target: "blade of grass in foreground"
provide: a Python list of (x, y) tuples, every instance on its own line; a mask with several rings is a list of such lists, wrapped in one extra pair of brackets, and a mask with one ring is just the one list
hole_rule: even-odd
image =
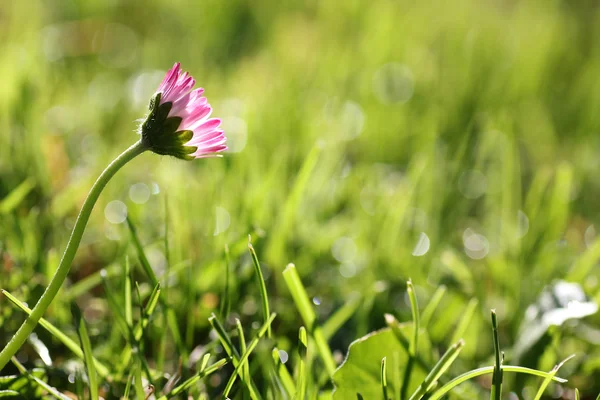
[[(56, 389), (37, 377), (27, 371), (23, 365), (18, 361), (16, 357), (12, 357), (11, 360), (17, 368), (21, 374), (25, 375), (57, 399), (62, 400), (71, 400), (69, 397), (63, 394)], [(20, 394), (21, 393), (15, 392), (17, 398), (22, 398)], [(0, 397), (4, 397), (1, 394), (2, 391), (0, 391)]]
[(402, 399), (406, 399), (411, 378), (412, 372), (417, 354), (420, 323), (420, 318), (417, 299), (412, 281), (409, 279), (407, 283), (407, 292), (411, 306), (413, 334), (409, 346), (409, 358), (406, 367), (403, 380), (400, 398)]
[(226, 319), (230, 312), (230, 306), (231, 302), (230, 295), (230, 259), (229, 246), (225, 245), (224, 253), (225, 263), (225, 284), (224, 291), (222, 295), (222, 299), (220, 311), (220, 316), (222, 319)]
[(20, 185), (15, 188), (6, 196), (0, 200), (0, 214), (7, 214), (17, 207), (26, 197), (36, 185), (35, 180), (30, 177), (23, 181)]
[[(442, 398), (447, 393), (455, 387), (464, 382), (473, 378), (483, 375), (494, 373), (494, 366), (487, 366), (489, 367), (484, 367), (467, 372), (455, 378), (433, 393), (429, 400), (437, 400)], [(551, 374), (545, 372), (523, 367), (506, 365), (502, 365), (501, 368), (503, 372), (511, 372), (527, 374), (545, 378)], [(568, 380), (553, 376), (552, 376), (551, 380), (558, 383), (566, 383)]]
[(202, 369), (195, 375), (188, 379), (165, 395), (158, 398), (158, 400), (166, 400), (174, 397), (179, 395), (183, 392), (191, 387), (199, 380), (205, 377), (210, 375), (218, 370), (224, 366), (229, 361), (226, 359), (221, 359), (210, 366)]
[(285, 391), (289, 396), (294, 397), (296, 392), (295, 393), (294, 381), (285, 365), (282, 361), (280, 355), (279, 350), (276, 346), (272, 352), (274, 363), (275, 373), (279, 379)]
[[(209, 319), (209, 322), (217, 334), (222, 345), (229, 357), (231, 357), (234, 367), (237, 368), (240, 362), (240, 355), (236, 348), (234, 347), (230, 337), (225, 330), (223, 326), (216, 316), (213, 313)], [(248, 382), (244, 378), (243, 374), (238, 371), (238, 375), (240, 375), (240, 379), (245, 383), (249, 390), (252, 399), (261, 399), (257, 389), (251, 378)]]
[(386, 358), (385, 356), (382, 360), (381, 365), (381, 383), (383, 396), (383, 400), (388, 400), (387, 379), (387, 365)]
[(145, 400), (146, 395), (145, 392), (143, 385), (142, 376), (142, 370), (141, 363), (138, 361), (136, 364), (134, 375), (134, 387), (137, 400)]
[[(247, 349), (245, 338), (242, 325), (240, 320), (236, 318), (236, 327), (238, 334), (240, 346), (240, 354), (242, 354), (246, 353)], [(248, 381), (250, 377), (250, 371), (248, 363), (243, 363), (242, 373), (243, 373), (246, 381)]]
[(286, 283), (298, 310), (307, 328), (314, 340), (318, 353), (323, 361), (327, 374), (331, 377), (336, 369), (336, 365), (333, 356), (321, 329), (316, 322), (316, 316), (304, 287), (293, 264), (289, 264), (283, 272), (284, 279)]
[[(155, 286), (160, 283), (151, 266), (145, 253), (143, 247), (136, 230), (135, 226), (132, 221), (128, 216), (126, 220), (131, 236), (135, 248), (141, 265), (144, 271), (150, 280), (152, 285)], [(177, 319), (174, 311), (168, 304), (164, 295), (159, 298), (166, 311), (167, 324), (171, 332), (178, 351), (184, 362), (186, 362), (188, 354), (185, 346), (182, 340), (182, 336), (177, 323)]]
[[(269, 307), (268, 296), (265, 282), (257, 255), (252, 245), (251, 241), (251, 237), (249, 235), (248, 240), (248, 248), (252, 258), (259, 285), (261, 295), (261, 299), (263, 312), (263, 316), (265, 321), (269, 318), (270, 314)], [(267, 333), (267, 337), (270, 338), (271, 336), (271, 329), (269, 323)]]
[(98, 382), (93, 358), (93, 354), (91, 344), (85, 322), (77, 305), (73, 303), (71, 306), (71, 310), (76, 326), (81, 345), (84, 355), (84, 361), (87, 372), (90, 396), (91, 400), (99, 400), (98, 387)]
[(354, 295), (347, 300), (344, 305), (340, 308), (323, 323), (322, 328), (323, 335), (326, 340), (329, 340), (348, 320), (357, 310), (361, 303), (361, 295)]
[[(84, 355), (82, 350), (77, 343), (52, 324), (43, 318), (40, 318), (39, 324), (51, 334), (57, 338), (61, 342), (79, 358), (84, 360)], [(5, 290), (1, 292), (15, 305), (29, 315), (31, 314), (31, 310), (22, 302)], [(95, 366), (101, 377), (109, 377), (109, 369), (98, 360), (94, 359)]]
[[(400, 323), (393, 315), (389, 314), (384, 314), (386, 324), (392, 331), (400, 343), (407, 352), (409, 351), (409, 339), (405, 337), (400, 327)], [(417, 353), (415, 359), (419, 367), (425, 372), (430, 371), (430, 367)]]
[(123, 396), (124, 399), (129, 399), (129, 393), (131, 389), (131, 385), (133, 381), (133, 370), (128, 377), (127, 380), (127, 382)]
[(477, 308), (478, 302), (478, 298), (472, 298), (467, 305), (466, 309), (465, 309), (454, 333), (449, 343), (454, 343), (461, 339), (464, 335), (468, 327)]
[(306, 329), (302, 326), (299, 331), (298, 352), (299, 359), (298, 360), (298, 373), (296, 389), (297, 397), (295, 397), (299, 400), (304, 400), (306, 396), (307, 385), (306, 366), (306, 357), (308, 350), (308, 341)]
[(564, 360), (558, 364), (550, 371), (548, 376), (545, 378), (536, 395), (534, 399), (535, 400), (539, 400), (543, 397), (542, 396), (548, 385), (561, 367), (568, 361), (574, 357), (574, 355), (571, 355), (571, 356)]
[(460, 341), (451, 346), (436, 364), (410, 398), (410, 400), (418, 400), (420, 399), (433, 388), (441, 376), (450, 366), (458, 356), (464, 345), (464, 341), (460, 340)]
[(0, 398), (6, 397), (7, 398), (15, 397), (16, 398), (20, 398), (21, 396), (21, 395), (18, 391), (7, 389), (9, 390), (0, 390)]
[(284, 256), (283, 252), (288, 235), (291, 230), (290, 227), (293, 222), (302, 198), (302, 194), (308, 185), (310, 178), (319, 158), (322, 148), (321, 143), (316, 143), (306, 157), (296, 178), (290, 193), (284, 204), (282, 216), (278, 220), (271, 235), (273, 239), (269, 241), (266, 251), (268, 258), (277, 262), (282, 262)]
[[(231, 376), (224, 390), (223, 397), (227, 397), (235, 381), (238, 374), (241, 375), (241, 370), (247, 364), (247, 360), (249, 356), (258, 344), (260, 340), (265, 334), (268, 330), (272, 322), (277, 315), (273, 313), (261, 328), (253, 340), (248, 347), (241, 356), (233, 374)], [(249, 373), (248, 376), (249, 379)]]
[(501, 400), (502, 395), (502, 386), (503, 374), (501, 366), (502, 366), (502, 358), (499, 347), (499, 343), (497, 323), (497, 318), (495, 310), (492, 310), (491, 312), (493, 335), (494, 345), (495, 359), (495, 363), (492, 381), (492, 386), (490, 396), (490, 400)]
[(423, 329), (427, 328), (428, 325), (432, 317), (443, 297), (446, 291), (446, 286), (442, 285), (437, 288), (437, 289), (429, 302), (422, 313), (421, 322)]

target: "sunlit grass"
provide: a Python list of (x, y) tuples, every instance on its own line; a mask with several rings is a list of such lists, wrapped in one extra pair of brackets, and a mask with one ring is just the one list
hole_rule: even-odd
[[(0, 287), (13, 296), (0, 296), (0, 346), (10, 338), (53, 274), (84, 196), (103, 166), (138, 137), (133, 132), (162, 73), (177, 60), (185, 64), (210, 96), (215, 116), (222, 117), (234, 151), (222, 159), (188, 163), (147, 154), (106, 189), (93, 213), (67, 284), (36, 331), (53, 362), (45, 376), (35, 376), (61, 391), (88, 390), (84, 357), (69, 306), (75, 300), (82, 312), (103, 397), (144, 397), (149, 382), (159, 395), (191, 393), (217, 399), (230, 381), (230, 397), (290, 398), (303, 390), (311, 396), (333, 390), (330, 377), (354, 340), (386, 325), (386, 312), (401, 322), (412, 321), (416, 308), (405, 282), (411, 278), (421, 323), (405, 337), (418, 353), (429, 340), (438, 358), (462, 338), (465, 345), (438, 382), (437, 391), (470, 371), (486, 368), (481, 377), (451, 388), (452, 398), (487, 398), (490, 394), (495, 353), (488, 310), (497, 310), (499, 348), (504, 352), (503, 389), (533, 399), (543, 383), (547, 394), (573, 395), (577, 385), (585, 399), (598, 394), (598, 315), (589, 315), (545, 329), (529, 344), (529, 334), (539, 321), (526, 319), (526, 310), (537, 302), (542, 290), (562, 279), (579, 284), (591, 304), (597, 302), (600, 240), (596, 238), (600, 115), (598, 9), (591, 3), (527, 1), (500, 4), (474, 1), (434, 4), (402, 1), (289, 3), (195, 2), (44, 2), (33, 0), (0, 4), (0, 71), (4, 84), (0, 86)], [(570, 382), (560, 385), (505, 369), (513, 365), (547, 372), (572, 353), (577, 356), (559, 371)], [(438, 361), (420, 355), (409, 376), (417, 387)], [(42, 364), (33, 345), (25, 345), (18, 360), (31, 375)], [(396, 381), (392, 354), (386, 358), (387, 394), (396, 399)], [(300, 326), (306, 328), (306, 355), (298, 355)], [(375, 364), (377, 393), (382, 394), (380, 358)], [(273, 363), (273, 349), (284, 352), (290, 359)], [(23, 374), (14, 364), (1, 375)]]

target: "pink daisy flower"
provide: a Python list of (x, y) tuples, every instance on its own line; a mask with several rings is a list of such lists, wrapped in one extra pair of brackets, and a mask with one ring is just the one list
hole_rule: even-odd
[(152, 151), (159, 154), (170, 155), (184, 159), (190, 159), (219, 156), (219, 153), (227, 149), (225, 136), (223, 130), (219, 128), (222, 120), (215, 118), (209, 118), (212, 109), (203, 95), (204, 89), (200, 88), (194, 89), (195, 81), (188, 73), (181, 70), (180, 63), (176, 63), (167, 73), (152, 99), (149, 106), (150, 112), (140, 128), (143, 143)]

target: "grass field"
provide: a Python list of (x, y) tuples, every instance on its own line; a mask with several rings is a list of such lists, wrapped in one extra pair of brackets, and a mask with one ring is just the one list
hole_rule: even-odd
[[(220, 398), (231, 381), (230, 399), (330, 398), (336, 382), (336, 399), (409, 398), (446, 350), (458, 352), (429, 395), (466, 371), (495, 365), (502, 350), (505, 364), (546, 371), (574, 353), (557, 374), (566, 384), (504, 369), (502, 399), (518, 399), (553, 398), (593, 399), (600, 393), (599, 239), (600, 205), (600, 8), (595, 1), (528, 0), (524, 1), (290, 1), (26, 0), (0, 3), (0, 288), (33, 307), (57, 266), (78, 212), (93, 181), (112, 159), (137, 140), (136, 127), (165, 72), (177, 61), (196, 78), (223, 124), (231, 150), (222, 158), (186, 162), (145, 152), (111, 180), (97, 203), (64, 288), (44, 317), (55, 329), (39, 326), (18, 354), (19, 363), (39, 380), (80, 398), (142, 398), (152, 382), (156, 399), (169, 393), (176, 398)], [(46, 390), (11, 362), (0, 372), (0, 393), (42, 399)], [(491, 373), (458, 385), (445, 396), (450, 399), (476, 399), (499, 395)], [(5, 296), (0, 296), (0, 348), (9, 340), (27, 315)], [(346, 357), (351, 342), (385, 326), (392, 327), (355, 345), (344, 367), (332, 374)], [(499, 347), (495, 352), (490, 310), (496, 309)], [(266, 325), (265, 300), (276, 318)], [(380, 378), (384, 355), (386, 376), (387, 390)], [(462, 337), (465, 346), (452, 347)]]

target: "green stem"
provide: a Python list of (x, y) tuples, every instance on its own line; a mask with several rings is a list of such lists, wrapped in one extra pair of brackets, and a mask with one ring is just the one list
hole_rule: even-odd
[(87, 223), (94, 206), (100, 194), (108, 182), (120, 168), (147, 149), (140, 141), (130, 147), (115, 159), (100, 175), (92, 187), (80, 211), (63, 256), (57, 269), (49, 284), (30, 314), (0, 354), (0, 369), (1, 371), (23, 344), (33, 330), (56, 296), (67, 276), (84, 232)]

